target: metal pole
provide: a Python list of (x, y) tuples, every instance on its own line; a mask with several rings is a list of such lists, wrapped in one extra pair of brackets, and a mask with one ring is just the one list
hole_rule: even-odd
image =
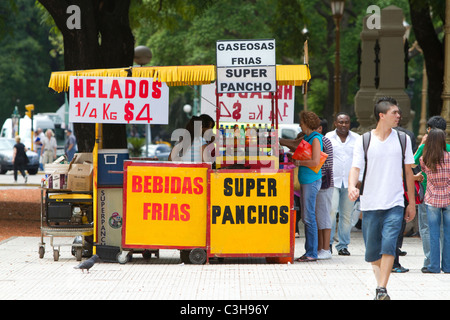
[(447, 136), (447, 142), (450, 143), (450, 0), (446, 0), (445, 23), (445, 52), (444, 79), (444, 83), (442, 96), (443, 104), (441, 115), (447, 122), (447, 130), (446, 128)]
[(340, 112), (340, 24), (341, 18), (339, 17), (335, 17), (336, 29), (336, 40), (335, 59), (335, 63), (334, 86), (334, 116), (336, 116), (336, 114)]

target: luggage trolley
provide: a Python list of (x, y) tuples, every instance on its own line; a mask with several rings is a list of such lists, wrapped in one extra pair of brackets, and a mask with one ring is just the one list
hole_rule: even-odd
[[(65, 189), (49, 189), (41, 187), (41, 240), (39, 244), (39, 257), (43, 259), (45, 252), (45, 247), (44, 236), (50, 236), (50, 245), (53, 250), (54, 261), (59, 261), (60, 246), (72, 246), (75, 252), (76, 261), (80, 261), (83, 255), (83, 249), (85, 245), (85, 237), (93, 235), (93, 209), (92, 211), (93, 200), (92, 191), (73, 191)], [(73, 243), (54, 243), (54, 237), (81, 237), (81, 241), (76, 241)]]

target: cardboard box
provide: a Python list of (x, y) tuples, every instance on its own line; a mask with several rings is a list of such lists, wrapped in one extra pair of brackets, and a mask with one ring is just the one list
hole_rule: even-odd
[(53, 174), (49, 176), (48, 181), (48, 188), (53, 189), (66, 189), (67, 187), (67, 174)]
[(85, 162), (93, 163), (93, 157), (92, 153), (76, 153), (73, 158), (70, 164), (75, 164), (73, 163), (81, 164)]
[(69, 166), (67, 188), (74, 191), (92, 191), (93, 187), (93, 176), (92, 153), (76, 153)]
[(44, 171), (47, 177), (47, 187), (51, 189), (66, 189), (67, 187), (67, 179), (69, 168), (69, 164), (45, 164), (44, 167)]

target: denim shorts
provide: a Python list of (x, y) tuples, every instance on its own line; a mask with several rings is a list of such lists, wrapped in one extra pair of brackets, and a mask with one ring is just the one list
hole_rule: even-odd
[(402, 221), (404, 218), (404, 207), (396, 206), (390, 209), (384, 210), (363, 211), (362, 228), (363, 235), (366, 248), (365, 261), (372, 262), (379, 260), (382, 256), (384, 254), (395, 256), (396, 250), (397, 239), (401, 230), (402, 225)]

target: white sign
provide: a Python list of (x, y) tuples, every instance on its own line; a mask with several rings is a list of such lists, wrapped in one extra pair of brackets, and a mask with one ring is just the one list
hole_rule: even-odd
[(146, 78), (118, 77), (101, 77), (79, 76), (81, 77), (70, 77), (70, 92), (69, 121), (77, 123), (122, 123), (145, 124), (168, 124), (169, 89), (166, 83), (161, 82)]
[(265, 67), (221, 68), (217, 68), (217, 77), (219, 85), (218, 90), (219, 93), (234, 93), (257, 92), (272, 92), (276, 91), (276, 66), (267, 66)]
[[(219, 122), (261, 123), (270, 123), (272, 119), (271, 111), (272, 109), (272, 93), (252, 92), (254, 93), (239, 93), (219, 94), (219, 99), (220, 113)], [(295, 90), (295, 86), (278, 86), (278, 124), (290, 124), (294, 123), (294, 110)], [(214, 83), (209, 85), (203, 85), (201, 89), (202, 96), (201, 103), (201, 112), (209, 115), (216, 121), (216, 97), (215, 93), (216, 87)], [(274, 111), (275, 109), (275, 100), (274, 102)]]
[(216, 42), (216, 54), (218, 93), (235, 93), (258, 92), (276, 92), (276, 86), (275, 47), (275, 39), (268, 40), (250, 40), (226, 41), (224, 40)]
[(228, 67), (259, 66), (266, 66), (275, 65), (275, 39), (270, 39), (268, 40), (220, 40), (216, 42), (216, 67)]

